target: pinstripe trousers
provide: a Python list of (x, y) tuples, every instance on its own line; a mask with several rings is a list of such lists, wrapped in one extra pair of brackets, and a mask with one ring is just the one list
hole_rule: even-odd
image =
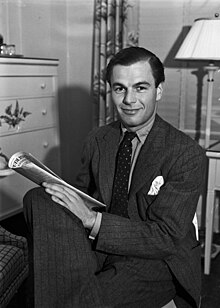
[(147, 281), (147, 275), (141, 273), (140, 275), (133, 271), (132, 263), (124, 257), (109, 258), (104, 254), (96, 252), (92, 246), (92, 242), (88, 239), (88, 235), (80, 220), (68, 210), (53, 202), (48, 194), (46, 194), (42, 188), (37, 188), (28, 192), (24, 198), (24, 214), (33, 237), (34, 277), (35, 308), (76, 308), (98, 307), (102, 308), (106, 307), (139, 307), (160, 308), (171, 300), (175, 295), (175, 289), (171, 280), (159, 282)]

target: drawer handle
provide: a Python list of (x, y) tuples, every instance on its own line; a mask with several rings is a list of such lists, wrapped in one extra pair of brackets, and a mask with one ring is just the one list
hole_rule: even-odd
[(40, 87), (42, 88), (40, 89), (45, 89), (46, 87), (46, 83), (42, 83)]
[(44, 148), (48, 148), (49, 144), (48, 142), (44, 142), (43, 145)]
[(47, 114), (47, 110), (45, 109), (42, 110), (42, 115), (46, 115)]

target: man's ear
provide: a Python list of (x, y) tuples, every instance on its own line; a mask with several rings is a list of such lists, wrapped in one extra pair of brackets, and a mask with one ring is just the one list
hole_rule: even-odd
[(157, 88), (156, 91), (157, 91), (156, 94), (156, 101), (159, 101), (161, 99), (163, 91), (163, 83), (160, 83)]

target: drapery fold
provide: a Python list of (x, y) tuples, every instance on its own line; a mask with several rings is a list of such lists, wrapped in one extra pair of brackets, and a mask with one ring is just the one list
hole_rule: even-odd
[(92, 81), (92, 92), (94, 100), (94, 126), (101, 126), (111, 122), (117, 118), (110, 97), (110, 90), (105, 78), (105, 69), (112, 55), (119, 51), (121, 49), (125, 47), (138, 45), (139, 31), (139, 0), (94, 0), (94, 27), (93, 50)]

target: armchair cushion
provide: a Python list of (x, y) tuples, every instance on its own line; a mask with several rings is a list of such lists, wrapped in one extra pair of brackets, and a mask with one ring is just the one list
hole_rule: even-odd
[(0, 244), (0, 294), (3, 294), (13, 281), (19, 274), (23, 269), (25, 267), (24, 256), (24, 255), (21, 249), (10, 245), (4, 245)]
[(6, 230), (0, 225), (0, 307), (2, 308), (6, 307), (21, 285), (23, 281), (27, 278), (29, 269), (28, 262), (28, 250), (27, 241), (25, 237), (15, 235)]
[(19, 248), (22, 249), (22, 250), (24, 254), (25, 262), (28, 263), (28, 250), (27, 239), (21, 236), (13, 234), (5, 229), (1, 226), (0, 227), (0, 244), (2, 244), (14, 246)]

